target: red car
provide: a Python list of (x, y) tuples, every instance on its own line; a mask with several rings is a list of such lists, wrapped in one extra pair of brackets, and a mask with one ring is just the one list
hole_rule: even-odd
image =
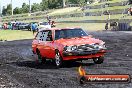
[(89, 59), (93, 59), (94, 63), (99, 64), (103, 63), (104, 58), (103, 58), (106, 51), (105, 42), (101, 41), (103, 40), (96, 39), (90, 36), (80, 28), (66, 28), (62, 29), (56, 28), (52, 28), (50, 29), (45, 29), (38, 32), (35, 37), (32, 43), (32, 47), (33, 53), (38, 55), (38, 61), (43, 62), (47, 61), (46, 60), (46, 59), (50, 59), (54, 61), (55, 65), (58, 67), (62, 66), (63, 62), (69, 60), (74, 60), (72, 61), (80, 60), (80, 61)]

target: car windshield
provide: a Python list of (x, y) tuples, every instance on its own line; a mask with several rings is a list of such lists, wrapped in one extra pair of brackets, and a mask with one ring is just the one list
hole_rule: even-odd
[(87, 35), (82, 29), (78, 28), (79, 29), (75, 28), (77, 29), (68, 29), (56, 30), (55, 33), (55, 40), (62, 38), (71, 38), (78, 37), (87, 36)]

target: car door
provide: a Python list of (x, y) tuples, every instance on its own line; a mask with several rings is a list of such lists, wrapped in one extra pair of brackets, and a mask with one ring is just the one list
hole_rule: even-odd
[(36, 52), (37, 47), (38, 49), (40, 39), (41, 33), (42, 32), (38, 32), (34, 39), (32, 43), (32, 48), (34, 52), (35, 54)]
[(43, 32), (43, 38), (44, 36), (43, 43), (44, 47), (43, 48), (43, 54), (45, 54), (45, 57), (50, 58), (54, 57), (53, 56), (54, 49), (53, 44), (52, 31), (50, 30), (46, 30), (44, 31)]
[(39, 35), (40, 35), (38, 40), (38, 44), (37, 48), (39, 49), (40, 53), (43, 57), (47, 57), (47, 53), (45, 52), (46, 46), (46, 40), (48, 32), (46, 31), (40, 31)]
[(37, 48), (39, 49), (40, 53), (43, 57), (52, 58), (54, 57), (54, 52), (55, 54), (54, 47), (54, 43), (52, 35), (52, 31), (50, 30), (44, 30), (39, 32), (37, 40), (39, 41), (37, 41), (38, 43)]
[(54, 58), (55, 52), (54, 42), (53, 35), (53, 31), (50, 30), (47, 36), (46, 42), (45, 46), (46, 45), (45, 49), (47, 57), (50, 58)]

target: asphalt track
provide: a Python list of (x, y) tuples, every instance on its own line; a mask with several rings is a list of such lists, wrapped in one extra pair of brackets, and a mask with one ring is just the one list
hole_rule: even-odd
[(132, 88), (132, 83), (127, 84), (119, 83), (111, 83), (113, 84), (105, 83), (99, 84), (95, 83), (91, 83), (82, 85), (79, 84), (78, 79), (78, 67), (81, 65), (86, 70), (88, 74), (130, 74), (132, 77), (132, 32), (119, 32), (104, 31), (100, 32), (90, 32), (94, 37), (99, 38), (106, 42), (106, 47), (107, 45), (108, 50), (107, 54), (105, 56), (105, 60), (103, 64), (94, 64), (92, 60), (82, 61), (84, 62), (65, 63), (64, 67), (59, 69), (55, 68), (52, 62), (48, 61), (47, 62), (46, 64), (40, 65), (36, 64), (35, 61), (36, 56), (33, 56), (31, 48), (31, 44), (32, 40), (25, 40), (0, 42), (0, 88)]

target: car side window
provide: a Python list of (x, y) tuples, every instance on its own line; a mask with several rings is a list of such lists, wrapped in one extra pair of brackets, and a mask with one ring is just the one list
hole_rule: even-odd
[(41, 40), (41, 36), (42, 32), (38, 32), (37, 36), (36, 37), (37, 40)]
[(51, 30), (43, 30), (45, 31), (40, 31), (37, 35), (36, 39), (42, 41), (52, 41), (53, 39), (52, 38), (52, 34)]
[(52, 36), (52, 32), (53, 31), (49, 30), (46, 36), (46, 41), (53, 41)]

